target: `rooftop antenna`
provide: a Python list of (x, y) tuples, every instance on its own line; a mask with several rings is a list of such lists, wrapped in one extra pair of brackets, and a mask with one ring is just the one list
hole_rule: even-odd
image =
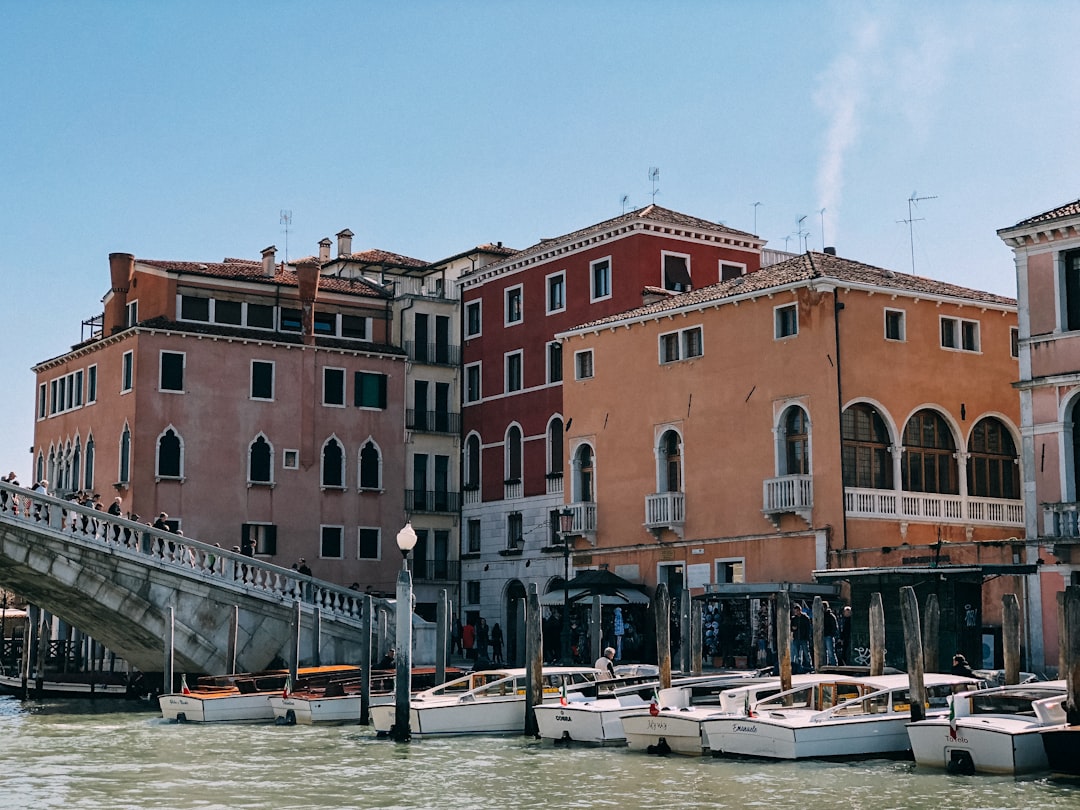
[(809, 232), (804, 231), (803, 225), (808, 215), (804, 215), (797, 220), (797, 236), (801, 241), (803, 246), (801, 250), (805, 251), (806, 238), (809, 236)]
[(659, 167), (650, 167), (649, 172), (649, 179), (652, 185), (652, 193), (651, 191), (653, 205), (655, 203), (655, 197), (659, 190), (658, 190), (657, 186), (659, 182), (660, 171)]
[(752, 204), (754, 214), (754, 227), (753, 234), (757, 235), (757, 207), (763, 204), (760, 202), (756, 202)]
[(288, 264), (288, 237), (292, 219), (292, 211), (283, 209), (280, 212), (279, 224), (284, 225), (285, 237), (285, 263)]
[(825, 250), (825, 242), (824, 219), (824, 214), (827, 208), (823, 208), (819, 210), (819, 214), (821, 219), (821, 229), (822, 251), (823, 253)]
[(924, 221), (925, 218), (913, 218), (913, 206), (917, 209), (917, 202), (938, 198), (935, 196), (925, 196), (921, 197), (917, 196), (917, 192), (913, 191), (907, 202), (908, 204), (908, 219), (896, 221), (899, 223), (906, 223), (909, 228), (909, 241), (911, 254), (912, 272), (913, 276), (915, 273), (915, 260), (913, 242), (913, 223), (916, 221)]
[(625, 214), (629, 206), (630, 200), (629, 195), (624, 194), (621, 199), (622, 213)]
[(791, 237), (790, 235), (786, 235), (784, 236), (785, 246), (785, 252), (788, 252), (788, 243)]

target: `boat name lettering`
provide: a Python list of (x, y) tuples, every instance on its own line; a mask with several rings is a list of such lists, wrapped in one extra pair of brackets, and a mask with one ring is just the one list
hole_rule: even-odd
[(947, 734), (946, 739), (947, 743), (956, 743), (969, 744), (970, 741), (965, 737), (961, 736), (952, 737)]
[(665, 721), (649, 720), (648, 725), (649, 730), (662, 731), (667, 731), (667, 725)]
[(732, 731), (735, 733), (752, 733), (756, 734), (758, 731), (756, 725), (746, 725), (735, 723), (732, 727)]
[(567, 715), (560, 713), (555, 716), (555, 720), (561, 722), (573, 722), (572, 716)]

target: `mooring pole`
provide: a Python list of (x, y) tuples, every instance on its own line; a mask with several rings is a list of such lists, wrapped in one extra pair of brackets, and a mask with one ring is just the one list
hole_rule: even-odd
[(295, 688), (296, 683), (298, 676), (298, 669), (300, 654), (301, 620), (301, 603), (298, 599), (294, 604), (293, 619), (292, 617), (293, 642), (290, 649), (289, 673)]
[(165, 658), (163, 692), (170, 693), (174, 691), (175, 673), (175, 607), (171, 605), (166, 608), (165, 626), (164, 653)]
[(703, 606), (701, 600), (692, 600), (690, 614), (691, 633), (690, 670), (692, 674), (698, 676), (702, 675), (703, 669)]
[(440, 684), (446, 681), (448, 625), (450, 612), (448, 594), (447, 589), (441, 589), (439, 593), (439, 599), (436, 610), (436, 649), (435, 668), (436, 682)]
[(792, 621), (789, 591), (779, 590), (776, 596), (776, 638), (779, 667), (779, 674), (781, 682), (781, 691), (786, 691), (792, 689), (792, 666), (791, 657)]
[(1018, 599), (1015, 593), (1007, 593), (1002, 596), (1003, 611), (1002, 628), (1002, 639), (1005, 685), (1014, 685), (1019, 683), (1020, 663), (1020, 613)]
[(526, 670), (525, 679), (526, 703), (523, 733), (527, 736), (537, 737), (539, 731), (534, 706), (542, 702), (543, 698), (543, 641), (540, 603), (536, 583), (530, 583), (528, 587), (526, 606)]
[(824, 604), (821, 596), (815, 596), (812, 605), (812, 627), (813, 649), (813, 663), (815, 670), (819, 670), (826, 665), (824, 634)]
[(371, 677), (372, 655), (373, 599), (370, 594), (366, 594), (360, 598), (361, 612), (360, 647), (360, 662), (361, 672), (360, 695), (361, 699), (360, 714), (360, 723), (367, 726), (370, 722)]
[(225, 672), (231, 674), (236, 673), (238, 638), (239, 606), (234, 604), (231, 608), (231, 613), (228, 623), (228, 630), (226, 660)]
[(917, 597), (912, 586), (905, 586), (900, 589), (901, 609), (905, 643), (905, 652), (909, 678), (909, 701), (911, 722), (918, 722), (925, 719), (926, 695), (923, 662), (920, 621)]
[(885, 625), (882, 598), (879, 592), (871, 593), (869, 613), (870, 661), (870, 676), (875, 677), (880, 676), (884, 673), (885, 651)]
[(671, 687), (671, 660), (670, 627), (671, 598), (666, 583), (658, 583), (654, 599), (655, 611), (655, 630), (659, 671), (659, 685), (661, 689), (667, 689)]
[(923, 622), (922, 640), (923, 648), (923, 664), (924, 672), (940, 672), (940, 613), (939, 602), (937, 594), (931, 593), (927, 597)]
[(311, 662), (313, 666), (321, 666), (321, 610), (316, 604), (312, 609), (312, 626), (311, 649)]

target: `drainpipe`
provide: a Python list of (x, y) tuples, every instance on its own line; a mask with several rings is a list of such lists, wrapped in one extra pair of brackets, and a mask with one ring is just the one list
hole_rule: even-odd
[(299, 294), (302, 310), (302, 337), (304, 345), (315, 346), (314, 321), (314, 305), (318, 292), (319, 264), (312, 260), (300, 261), (297, 267)]
[(842, 518), (842, 547), (845, 551), (848, 547), (846, 503), (844, 497), (844, 485), (842, 467), (843, 450), (842, 427), (843, 398), (842, 391), (841, 366), (841, 355), (839, 321), (839, 315), (846, 305), (838, 300), (838, 290), (835, 286), (833, 290), (834, 306), (834, 345), (836, 358), (835, 365), (837, 400), (838, 434), (841, 452), (841, 478), (840, 482), (841, 492)]

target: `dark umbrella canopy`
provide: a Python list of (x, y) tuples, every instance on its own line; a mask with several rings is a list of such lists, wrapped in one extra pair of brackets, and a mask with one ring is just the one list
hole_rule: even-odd
[[(599, 595), (603, 604), (647, 604), (649, 599), (642, 585), (632, 583), (607, 570), (602, 569), (583, 571), (572, 579), (566, 585), (571, 602), (587, 601)], [(563, 587), (561, 585), (547, 594), (541, 601), (544, 604), (562, 604)]]

